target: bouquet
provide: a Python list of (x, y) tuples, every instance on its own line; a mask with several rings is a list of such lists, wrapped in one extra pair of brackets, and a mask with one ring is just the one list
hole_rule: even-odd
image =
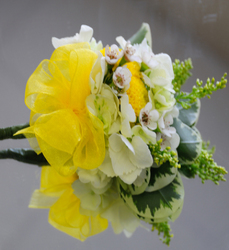
[(117, 44), (103, 46), (101, 41), (97, 42), (93, 37), (93, 29), (83, 24), (79, 33), (74, 36), (60, 39), (52, 37), (52, 43), (55, 49), (50, 59), (42, 61), (27, 82), (25, 93), (25, 102), (31, 112), (29, 125), (27, 124), (0, 129), (0, 139), (12, 138), (17, 139), (27, 138), (32, 149), (8, 149), (0, 151), (0, 159), (10, 158), (42, 167), (40, 187), (32, 195), (29, 208), (49, 208), (49, 223), (58, 229), (82, 241), (105, 230), (110, 222), (116, 235), (122, 232), (129, 238), (139, 226), (146, 227), (142, 220), (163, 235), (163, 242), (169, 245), (171, 237), (169, 222), (175, 220), (181, 213), (184, 200), (184, 190), (181, 175), (191, 178), (199, 176), (203, 182), (209, 179), (216, 184), (220, 181), (225, 181), (226, 170), (215, 163), (212, 157), (214, 148), (209, 149), (209, 143), (204, 143), (196, 126), (200, 111), (200, 98), (209, 97), (213, 92), (226, 86), (226, 73), (218, 82), (208, 79), (206, 84), (198, 80), (190, 93), (182, 92), (181, 87), (191, 74), (192, 64), (190, 59), (183, 62), (176, 60), (172, 63), (170, 56), (163, 53), (153, 54), (149, 24), (143, 23), (139, 31), (128, 40), (120, 36), (116, 38)]

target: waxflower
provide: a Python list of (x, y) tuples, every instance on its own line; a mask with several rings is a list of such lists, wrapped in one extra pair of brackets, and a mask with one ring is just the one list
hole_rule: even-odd
[(124, 67), (117, 67), (113, 75), (113, 81), (116, 86), (121, 89), (124, 89), (125, 92), (129, 87), (129, 86), (131, 79), (132, 74), (131, 73), (128, 68)]
[(157, 110), (153, 109), (152, 111), (152, 105), (149, 101), (143, 109), (141, 109), (139, 116), (139, 120), (142, 126), (148, 127), (149, 129), (154, 130), (157, 128), (157, 122), (156, 122), (159, 118), (159, 114)]
[(118, 47), (116, 46), (118, 45), (113, 44), (113, 46), (112, 44), (110, 48), (108, 45), (107, 45), (105, 49), (105, 55), (106, 61), (107, 63), (112, 65), (116, 63), (123, 55), (123, 51), (120, 51)]

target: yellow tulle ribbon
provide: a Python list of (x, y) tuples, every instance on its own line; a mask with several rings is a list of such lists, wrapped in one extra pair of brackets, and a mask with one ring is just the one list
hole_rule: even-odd
[(53, 53), (50, 60), (43, 60), (28, 80), (25, 93), (25, 103), (31, 110), (30, 123), (30, 127), (20, 131), (19, 133), (23, 133), (28, 139), (32, 148), (38, 153), (42, 152), (49, 163), (52, 166), (63, 176), (68, 176), (74, 174), (77, 168), (92, 169), (96, 168), (103, 162), (105, 155), (105, 148), (103, 124), (100, 120), (89, 112), (86, 106), (85, 100), (90, 93), (89, 78), (91, 70), (97, 58), (97, 54), (91, 50), (88, 43), (79, 43), (59, 47)]
[(50, 208), (49, 217), (49, 223), (58, 229), (82, 241), (83, 241), (88, 237), (99, 233), (105, 230), (108, 226), (108, 220), (101, 218), (99, 214), (96, 217), (83, 215), (79, 213), (80, 204), (80, 200), (74, 195), (73, 190), (71, 185), (78, 177), (75, 173), (73, 176), (65, 177), (61, 176), (56, 172), (54, 168), (48, 167), (42, 167), (41, 176), (41, 184), (39, 190), (35, 190), (33, 194), (30, 202), (29, 207), (34, 208)]

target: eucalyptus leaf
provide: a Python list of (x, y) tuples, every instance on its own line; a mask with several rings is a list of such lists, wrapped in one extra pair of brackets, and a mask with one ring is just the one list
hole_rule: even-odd
[(132, 45), (135, 44), (140, 44), (144, 39), (145, 37), (147, 40), (148, 45), (152, 48), (152, 44), (151, 33), (149, 25), (147, 23), (143, 23), (141, 26), (141, 27), (132, 37), (128, 39), (130, 41)]
[(145, 192), (139, 195), (132, 195), (126, 192), (123, 188), (119, 186), (120, 192), (122, 198), (126, 203), (133, 211), (136, 215), (147, 222), (161, 221), (165, 221), (172, 217), (175, 212), (181, 207), (184, 197), (184, 190), (181, 178), (179, 172), (175, 179), (170, 184), (163, 188), (153, 192)]
[[(179, 104), (177, 104), (177, 108), (179, 109), (179, 116), (178, 118), (184, 123), (190, 127), (195, 126), (197, 122), (199, 117), (200, 112), (200, 108), (201, 104), (199, 99), (197, 99), (196, 102), (192, 103), (190, 108), (189, 109), (185, 109)], [(184, 101), (186, 100), (181, 100)]]
[(191, 128), (180, 120), (179, 118), (175, 118), (172, 126), (176, 127), (176, 131), (180, 137), (180, 143), (177, 149), (178, 154), (180, 162), (183, 163), (190, 163), (194, 161), (199, 155), (201, 153), (202, 147), (202, 142), (201, 137), (199, 132), (195, 127)]

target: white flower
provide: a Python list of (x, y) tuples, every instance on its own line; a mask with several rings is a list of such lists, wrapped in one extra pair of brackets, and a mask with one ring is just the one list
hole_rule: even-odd
[(126, 137), (131, 137), (132, 135), (131, 127), (130, 126), (130, 122), (135, 122), (136, 120), (136, 116), (134, 110), (131, 105), (130, 103), (129, 105), (129, 99), (128, 95), (124, 94), (120, 99), (121, 107), (121, 133)]
[[(96, 39), (92, 38), (93, 33), (93, 29), (90, 27), (86, 25), (81, 25), (81, 28), (79, 34), (77, 33), (72, 37), (67, 37), (59, 39), (55, 37), (52, 37), (52, 43), (55, 49), (59, 47), (64, 45), (78, 43), (82, 42), (86, 42), (90, 43), (92, 49), (96, 50), (100, 50), (102, 47), (102, 43), (100, 42), (96, 43)], [(91, 40), (91, 44), (90, 42)]]
[(165, 135), (166, 134), (157, 133), (157, 141), (161, 139), (162, 139), (162, 141), (160, 145), (161, 149), (162, 150), (163, 150), (167, 147), (170, 147), (172, 151), (176, 151), (177, 147), (178, 147), (180, 142), (180, 138), (178, 134), (176, 132), (174, 133), (169, 136)]
[(86, 100), (86, 104), (88, 109), (92, 114), (96, 116), (103, 122), (105, 135), (106, 134), (111, 133), (110, 130), (111, 128), (113, 132), (118, 132), (120, 127), (120, 120), (118, 119), (119, 109), (119, 102), (117, 97), (113, 92), (109, 86), (105, 84), (102, 84), (102, 87), (100, 92), (101, 93), (96, 95), (94, 94), (87, 96)]
[(100, 92), (103, 82), (104, 76), (106, 73), (106, 66), (105, 57), (103, 57), (102, 53), (98, 52), (98, 57), (95, 63), (92, 68), (89, 79), (90, 86), (91, 88), (91, 92), (92, 94), (96, 94)]
[(132, 184), (137, 178), (141, 173), (142, 169), (149, 167), (153, 164), (153, 159), (151, 154), (146, 143), (138, 136), (134, 136), (131, 142), (130, 142), (123, 136), (119, 134), (112, 134), (109, 138), (109, 151), (113, 169), (116, 175), (119, 176), (122, 181), (128, 184)]
[(111, 179), (111, 178), (106, 175), (101, 171), (97, 168), (98, 169), (89, 170), (78, 168), (77, 171), (78, 177), (79, 175), (79, 180), (83, 183), (90, 183), (94, 188), (99, 189), (107, 189), (107, 185), (108, 186)]
[(158, 125), (160, 130), (162, 134), (166, 135), (167, 137), (171, 137), (172, 135), (172, 134), (176, 133), (176, 129), (173, 127), (171, 127), (169, 126), (173, 124), (173, 118), (178, 117), (179, 113), (179, 110), (175, 107), (174, 106), (172, 110), (164, 111), (158, 121)]
[(137, 125), (132, 128), (133, 135), (141, 137), (142, 140), (147, 144), (151, 143), (154, 144), (156, 143), (156, 133), (150, 130), (146, 127), (138, 125)]
[(155, 56), (151, 49), (147, 43), (147, 41), (145, 37), (141, 44), (137, 44), (133, 45), (133, 48), (136, 50), (135, 55), (136, 56), (140, 57), (143, 63), (145, 63), (148, 67), (152, 69), (156, 67), (158, 64), (157, 59), (156, 61)]
[(124, 91), (128, 90), (129, 88), (132, 75), (129, 69), (125, 67), (117, 67), (113, 75), (113, 81), (116, 86), (121, 89), (124, 89)]
[(156, 87), (150, 90), (149, 91), (149, 97), (150, 101), (155, 108), (159, 111), (162, 111), (169, 110), (174, 106), (176, 101), (173, 94), (165, 88), (160, 86), (154, 86)]
[(152, 110), (152, 105), (149, 101), (143, 109), (141, 109), (139, 116), (139, 120), (142, 126), (148, 127), (149, 129), (154, 130), (157, 128), (157, 121), (159, 118), (159, 114), (157, 110), (156, 109)]
[(141, 63), (142, 61), (140, 57), (139, 56), (135, 56), (136, 50), (131, 44), (130, 41), (126, 41), (122, 36), (120, 36), (116, 38), (116, 40), (119, 44), (120, 46), (123, 50), (125, 58), (128, 61), (135, 61)]
[(107, 63), (112, 65), (116, 63), (123, 55), (123, 51), (120, 51), (118, 47), (116, 46), (118, 45), (113, 44), (113, 46), (112, 44), (110, 48), (108, 45), (107, 45), (105, 49), (105, 56)]
[(148, 76), (151, 82), (150, 86), (151, 85), (153, 86), (156, 85), (166, 87), (167, 87), (167, 89), (174, 93), (173, 87), (171, 83), (174, 77), (174, 75), (172, 63), (170, 56), (166, 54), (162, 53), (156, 55), (154, 55), (154, 59), (157, 63), (156, 67), (154, 67), (145, 71), (144, 74)]
[(127, 237), (129, 237), (133, 234), (136, 229), (140, 224), (140, 219), (135, 216), (131, 210), (124, 202), (121, 198), (119, 198), (109, 207), (105, 211), (101, 213), (101, 217), (106, 218), (109, 222), (110, 220), (113, 229), (116, 234), (118, 234), (122, 232), (124, 232)]

